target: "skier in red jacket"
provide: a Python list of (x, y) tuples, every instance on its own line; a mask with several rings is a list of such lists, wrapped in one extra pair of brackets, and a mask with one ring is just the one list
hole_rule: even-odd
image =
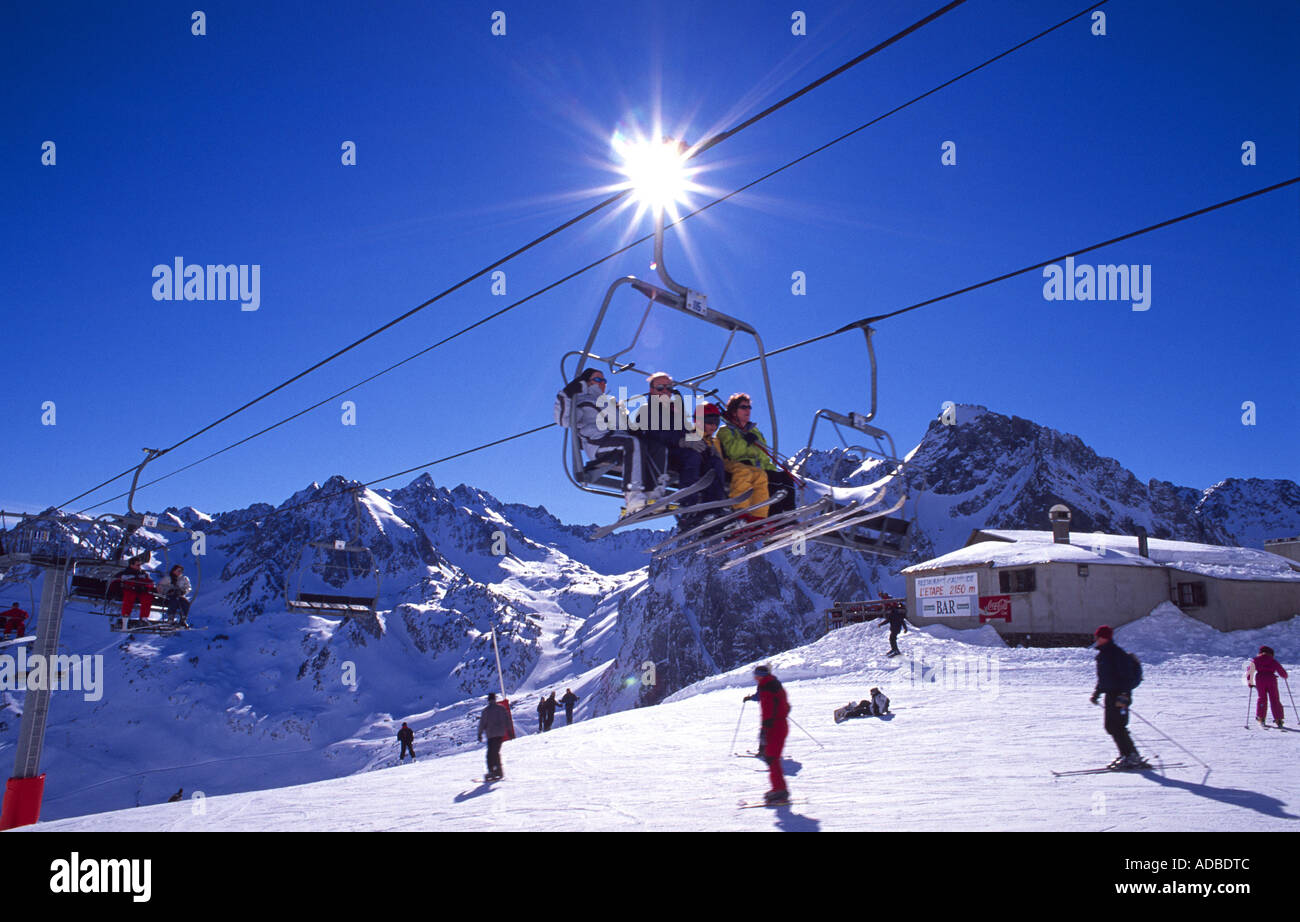
[(788, 716), (790, 708), (784, 688), (765, 664), (755, 667), (753, 675), (758, 685), (758, 691), (744, 700), (758, 700), (761, 711), (760, 757), (768, 763), (771, 788), (763, 797), (767, 804), (789, 803), (789, 795), (781, 765), (782, 750), (788, 733)]
[(1258, 695), (1256, 719), (1262, 726), (1265, 722), (1266, 704), (1271, 705), (1275, 725), (1282, 728), (1284, 715), (1278, 688), (1277, 676), (1287, 678), (1289, 673), (1274, 659), (1272, 647), (1261, 646), (1258, 655), (1251, 660), (1254, 667), (1254, 680)]

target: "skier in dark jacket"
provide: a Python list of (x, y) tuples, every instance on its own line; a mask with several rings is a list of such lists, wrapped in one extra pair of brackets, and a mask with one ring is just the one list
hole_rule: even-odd
[(1114, 739), (1120, 754), (1108, 767), (1113, 770), (1143, 770), (1151, 767), (1140, 755), (1127, 729), (1132, 693), (1132, 671), (1135, 665), (1132, 657), (1114, 642), (1112, 629), (1104, 624), (1095, 631), (1097, 683), (1090, 700), (1095, 706), (1100, 696), (1104, 695), (1104, 728)]
[(897, 645), (897, 638), (900, 632), (908, 632), (905, 610), (900, 607), (890, 607), (878, 623), (888, 623), (890, 628), (890, 642), (891, 648), (889, 656), (902, 654)]
[(1266, 704), (1270, 705), (1276, 726), (1284, 727), (1284, 713), (1279, 693), (1277, 679), (1279, 675), (1284, 678), (1288, 677), (1286, 670), (1276, 661), (1272, 647), (1261, 646), (1258, 655), (1252, 659), (1254, 682), (1258, 695), (1256, 719), (1262, 726), (1265, 722), (1266, 712)]
[(487, 705), (482, 711), (478, 725), (478, 741), (481, 742), (485, 734), (488, 739), (486, 780), (501, 780), (504, 776), (500, 752), (502, 744), (510, 732), (510, 717), (505, 707), (497, 703), (495, 694), (490, 692), (487, 698)]
[(788, 716), (790, 709), (784, 688), (765, 664), (755, 667), (753, 675), (758, 685), (757, 693), (746, 697), (745, 701), (757, 699), (761, 710), (760, 756), (768, 764), (771, 788), (764, 796), (765, 802), (772, 804), (789, 803), (789, 794), (782, 770), (781, 759), (784, 743), (788, 733)]
[(538, 733), (546, 731), (547, 699), (541, 696), (537, 709), (538, 719)]
[(409, 727), (404, 721), (397, 734), (397, 738), (401, 746), (401, 751), (399, 757), (399, 762), (404, 760), (408, 750), (412, 759), (415, 760), (415, 754), (413, 748), (413, 732)]
[(566, 695), (559, 701), (564, 705), (566, 721), (566, 726), (572, 723), (574, 707), (579, 700), (579, 696), (575, 695), (571, 689), (566, 689)]
[(558, 703), (554, 690), (544, 702), (546, 710), (545, 714), (544, 729), (548, 731), (552, 728), (558, 707)]

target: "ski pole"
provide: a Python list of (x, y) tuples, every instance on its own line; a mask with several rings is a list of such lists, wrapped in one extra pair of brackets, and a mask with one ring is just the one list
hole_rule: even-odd
[(1202, 765), (1207, 768), (1207, 773), (1211, 770), (1210, 766), (1171, 737), (1133, 709), (1130, 704), (1129, 712), (1135, 715), (1159, 734), (1161, 738), (1165, 739), (1172, 743), (1181, 750), (1186, 753)]
[(1247, 710), (1247, 717), (1245, 725), (1246, 730), (1250, 728), (1250, 709), (1252, 693), (1254, 690), (1254, 685), (1248, 685)]
[(738, 720), (730, 749), (730, 753), (734, 753), (736, 742), (743, 717), (744, 711), (749, 699), (746, 697), (742, 703), (742, 708)]
[(1288, 692), (1288, 696), (1292, 703), (1292, 709), (1293, 715), (1296, 714), (1296, 707), (1293, 695), (1290, 688), (1288, 679), (1284, 676), (1284, 682), (1286, 685)]
[(805, 729), (799, 724), (787, 715), (787, 719), (797, 727), (815, 743), (821, 748), (826, 748), (818, 741)]

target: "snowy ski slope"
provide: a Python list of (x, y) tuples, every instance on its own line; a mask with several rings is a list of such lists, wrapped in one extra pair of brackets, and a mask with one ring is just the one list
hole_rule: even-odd
[[(1095, 674), (1090, 650), (1006, 649), (989, 627), (960, 636), (941, 627), (902, 635), (903, 657), (886, 658), (886, 639), (878, 625), (853, 625), (771, 660), (794, 705), (784, 770), (797, 804), (776, 810), (736, 808), (766, 790), (766, 772), (757, 759), (731, 755), (739, 719), (738, 750), (751, 749), (759, 725), (756, 707), (741, 700), (753, 687), (746, 668), (708, 679), (654, 707), (622, 712), (566, 727), (506, 743), (503, 755), (507, 779), (491, 787), (477, 782), (485, 770), (482, 748), (312, 784), (131, 809), (39, 824), (35, 831), (184, 830), (883, 830), (1240, 831), (1291, 830), (1300, 818), (1300, 773), (1295, 770), (1300, 734), (1244, 727), (1248, 692), (1241, 679), (1241, 664), (1263, 642), (1276, 647), (1284, 663), (1300, 645), (1300, 618), (1262, 630), (1210, 637), (1173, 607), (1117, 631), (1117, 641), (1143, 657), (1146, 679), (1135, 695), (1135, 716), (1130, 726), (1143, 754), (1189, 767), (1142, 774), (1105, 774), (1055, 780), (1049, 770), (1101, 767), (1115, 755), (1099, 710), (1088, 703)], [(832, 710), (864, 696), (873, 684), (885, 689), (896, 713), (892, 720), (860, 719), (834, 724)]]

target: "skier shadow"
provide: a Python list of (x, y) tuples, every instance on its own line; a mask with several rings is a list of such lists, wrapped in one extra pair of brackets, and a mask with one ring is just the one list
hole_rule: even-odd
[(782, 757), (782, 772), (786, 775), (796, 775), (802, 770), (802, 763), (788, 757)]
[(462, 803), (487, 793), (492, 790), (493, 784), (486, 782), (481, 782), (478, 787), (472, 790), (459, 793), (453, 799), (453, 803)]
[(776, 827), (782, 832), (817, 832), (821, 831), (820, 820), (812, 817), (795, 813), (790, 805), (782, 805), (777, 807), (769, 808), (777, 812), (778, 816), (775, 822)]
[(1151, 772), (1142, 772), (1144, 777), (1164, 787), (1181, 789), (1193, 794), (1231, 805), (1251, 809), (1271, 817), (1282, 819), (1300, 819), (1300, 816), (1286, 812), (1286, 803), (1274, 797), (1257, 792), (1239, 789), (1214, 787), (1203, 783), (1186, 782)]

